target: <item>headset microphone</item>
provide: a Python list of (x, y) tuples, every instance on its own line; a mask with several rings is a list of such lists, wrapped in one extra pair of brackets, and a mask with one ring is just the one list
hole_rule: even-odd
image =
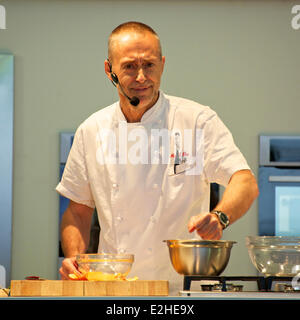
[(111, 72), (111, 76), (113, 85), (116, 86), (118, 83), (119, 85), (119, 86), (124, 96), (129, 100), (130, 104), (136, 107), (139, 103), (140, 102), (139, 98), (135, 96), (131, 98), (125, 94), (125, 93), (120, 83), (119, 82), (117, 75), (115, 73)]

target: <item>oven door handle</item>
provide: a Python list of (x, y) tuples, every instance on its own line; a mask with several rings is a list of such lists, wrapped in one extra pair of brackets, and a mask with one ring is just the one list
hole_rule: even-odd
[(300, 182), (300, 176), (269, 176), (269, 182)]

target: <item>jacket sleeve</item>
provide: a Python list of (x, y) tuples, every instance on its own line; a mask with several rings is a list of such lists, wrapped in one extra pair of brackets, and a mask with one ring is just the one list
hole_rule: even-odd
[(75, 134), (74, 139), (66, 164), (61, 181), (56, 187), (56, 191), (65, 197), (75, 202), (83, 204), (95, 209), (95, 204), (93, 198), (90, 186), (88, 172), (86, 164), (86, 156), (83, 138), (83, 125), (80, 125)]

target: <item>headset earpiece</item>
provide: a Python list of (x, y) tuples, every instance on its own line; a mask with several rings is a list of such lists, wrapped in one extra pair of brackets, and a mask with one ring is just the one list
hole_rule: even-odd
[(131, 98), (127, 95), (126, 94), (123, 89), (121, 85), (119, 82), (117, 75), (113, 72), (112, 71), (112, 66), (108, 58), (107, 60), (109, 68), (110, 76), (111, 76), (111, 80), (112, 84), (116, 87), (118, 83), (119, 85), (119, 87), (123, 94), (129, 101), (131, 105), (137, 107), (140, 102), (139, 98), (135, 96)]
[(118, 78), (116, 74), (112, 72), (112, 66), (109, 60), (110, 59), (107, 59), (109, 68), (109, 71), (112, 79), (112, 83), (113, 83), (115, 87), (117, 85), (119, 81), (118, 82)]
[(117, 75), (115, 73), (111, 72), (110, 75), (111, 73), (111, 77), (114, 84), (118, 84), (119, 80), (118, 82), (118, 78)]

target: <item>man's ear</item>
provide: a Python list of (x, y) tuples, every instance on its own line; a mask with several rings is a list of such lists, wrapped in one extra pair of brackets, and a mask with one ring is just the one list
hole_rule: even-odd
[(162, 72), (163, 72), (165, 64), (165, 56), (162, 56)]
[(104, 69), (106, 74), (110, 81), (111, 80), (112, 82), (111, 74), (112, 70), (111, 69), (111, 65), (108, 59), (107, 58), (104, 62)]

